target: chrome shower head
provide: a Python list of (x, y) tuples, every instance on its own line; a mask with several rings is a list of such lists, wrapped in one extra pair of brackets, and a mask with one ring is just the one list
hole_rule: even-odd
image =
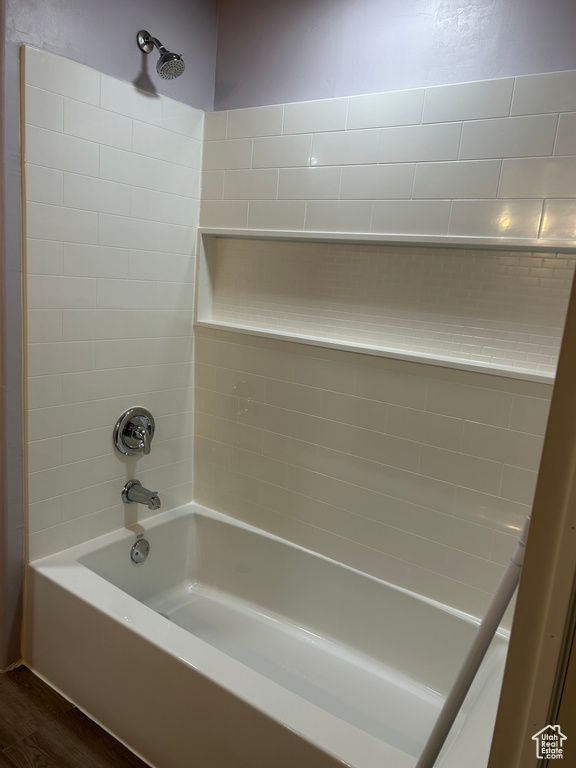
[(167, 52), (161, 54), (156, 66), (157, 72), (160, 77), (166, 80), (170, 80), (180, 76), (185, 71), (185, 63), (181, 55), (165, 51)]
[(181, 55), (170, 52), (161, 44), (159, 40), (153, 37), (145, 30), (138, 31), (137, 40), (139, 48), (145, 53), (151, 53), (155, 46), (161, 54), (156, 66), (158, 75), (163, 79), (168, 80), (174, 79), (182, 74), (185, 69), (185, 63)]

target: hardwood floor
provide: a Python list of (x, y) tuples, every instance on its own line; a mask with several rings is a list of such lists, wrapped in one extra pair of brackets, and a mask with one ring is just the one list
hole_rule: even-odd
[(0, 674), (0, 768), (149, 768), (148, 766), (25, 667), (20, 667), (14, 671)]

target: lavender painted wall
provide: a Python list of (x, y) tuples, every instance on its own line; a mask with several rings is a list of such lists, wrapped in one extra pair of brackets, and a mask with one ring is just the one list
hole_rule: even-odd
[(572, 0), (312, 0), (220, 0), (215, 109), (220, 110), (503, 77), (576, 68), (576, 2)]
[[(217, 0), (88, 0), (7, 0), (7, 39), (16, 44), (26, 43), (66, 57), (124, 81), (136, 82), (148, 90), (155, 89), (160, 93), (197, 108), (208, 111), (212, 109), (213, 102), (217, 20)], [(164, 81), (157, 77), (155, 70), (157, 56), (153, 53), (147, 56), (139, 51), (136, 42), (136, 35), (139, 29), (146, 29), (169, 49), (183, 55), (187, 66), (185, 74), (173, 81)]]

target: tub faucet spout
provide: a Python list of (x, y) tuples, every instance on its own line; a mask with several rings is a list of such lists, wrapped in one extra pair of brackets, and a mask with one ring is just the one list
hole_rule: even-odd
[(136, 480), (130, 480), (125, 486), (121, 494), (124, 503), (138, 503), (145, 504), (151, 510), (156, 510), (160, 508), (161, 502), (157, 492), (144, 488), (140, 482)]

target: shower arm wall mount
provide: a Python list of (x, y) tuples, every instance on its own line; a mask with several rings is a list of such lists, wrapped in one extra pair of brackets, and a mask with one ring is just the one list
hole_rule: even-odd
[(137, 35), (137, 42), (140, 50), (147, 54), (152, 52), (155, 46), (161, 54), (167, 50), (157, 38), (153, 37), (145, 30), (140, 30)]

